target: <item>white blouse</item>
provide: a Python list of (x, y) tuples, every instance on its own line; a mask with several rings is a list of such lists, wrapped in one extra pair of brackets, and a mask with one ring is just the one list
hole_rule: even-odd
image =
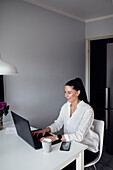
[(64, 126), (64, 135), (66, 139), (66, 141), (73, 141), (80, 142), (84, 144), (88, 145), (88, 150), (92, 151), (93, 152), (97, 152), (98, 150), (99, 140), (99, 136), (94, 131), (93, 120), (94, 122), (94, 112), (91, 106), (87, 104), (83, 101), (82, 101), (78, 103), (77, 108), (70, 118), (70, 104), (72, 104), (68, 102), (63, 105), (60, 112), (59, 117), (54, 122), (54, 123), (49, 126), (51, 130), (52, 133), (54, 133), (58, 131)]

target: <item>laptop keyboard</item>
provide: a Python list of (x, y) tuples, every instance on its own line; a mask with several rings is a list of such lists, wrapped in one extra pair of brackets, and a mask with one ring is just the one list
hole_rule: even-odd
[(44, 136), (42, 136), (42, 133), (40, 133), (37, 137), (37, 134), (33, 135), (33, 139), (39, 140), (43, 137), (52, 136), (52, 135), (47, 132), (46, 132)]
[[(34, 135), (33, 138), (36, 148), (38, 144), (38, 148), (40, 144), (40, 149), (42, 146), (42, 142), (41, 144), (40, 139), (43, 137), (52, 136), (53, 136), (53, 135), (47, 132), (46, 132), (44, 136), (42, 136), (42, 133), (39, 134), (37, 138), (37, 134)], [(58, 140), (55, 140), (57, 141), (52, 142), (52, 145), (56, 144), (62, 141)]]

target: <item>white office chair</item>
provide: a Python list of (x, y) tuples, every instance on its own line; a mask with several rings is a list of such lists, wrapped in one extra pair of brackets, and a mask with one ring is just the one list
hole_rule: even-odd
[(88, 167), (91, 168), (91, 166), (94, 166), (94, 169), (97, 170), (96, 166), (94, 165), (100, 160), (102, 153), (103, 149), (103, 145), (104, 133), (104, 121), (98, 120), (95, 119), (93, 123), (94, 127), (94, 131), (99, 135), (100, 142), (99, 147), (99, 153), (97, 157), (91, 162), (85, 165), (84, 166), (84, 167)]

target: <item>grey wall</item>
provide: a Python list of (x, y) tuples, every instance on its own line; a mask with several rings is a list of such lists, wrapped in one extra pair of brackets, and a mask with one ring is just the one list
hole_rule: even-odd
[[(4, 76), (5, 96), (6, 100), (10, 106), (10, 110), (14, 111), (28, 119), (33, 126), (38, 126), (43, 128), (52, 123), (54, 119), (56, 119), (59, 113), (62, 104), (66, 101), (64, 95), (64, 84), (72, 78), (77, 77), (81, 77), (84, 83), (85, 75), (85, 24), (81, 22), (59, 15), (38, 7), (32, 5), (21, 0), (1, 0), (0, 3), (0, 52), (3, 58), (10, 63), (17, 66), (19, 74), (14, 76)], [(3, 120), (8, 122), (10, 119), (10, 114)]]
[(110, 36), (108, 35), (112, 36), (111, 35), (113, 36), (113, 18), (108, 18), (110, 19), (104, 19), (96, 21), (94, 21), (86, 23), (86, 28), (85, 30), (86, 32), (85, 35), (86, 33), (85, 37), (88, 38), (96, 37), (105, 36)]

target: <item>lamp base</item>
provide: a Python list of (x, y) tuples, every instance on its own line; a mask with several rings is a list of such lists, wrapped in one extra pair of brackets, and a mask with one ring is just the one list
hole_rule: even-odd
[(4, 88), (3, 75), (0, 75), (0, 102), (4, 102)]

